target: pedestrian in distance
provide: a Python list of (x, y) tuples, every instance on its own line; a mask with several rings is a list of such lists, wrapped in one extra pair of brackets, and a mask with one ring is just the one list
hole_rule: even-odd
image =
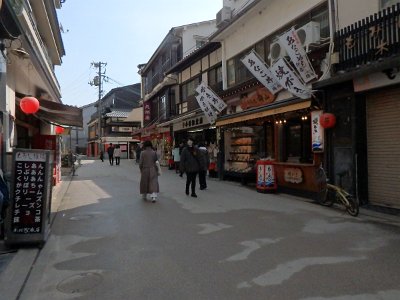
[(114, 161), (114, 149), (115, 149), (112, 143), (110, 143), (108, 148), (107, 151), (109, 159), (110, 166), (111, 165), (113, 165)]
[(142, 149), (142, 143), (138, 143), (140, 144), (137, 144), (137, 147), (135, 153), (136, 151), (136, 163), (139, 163), (141, 153)]
[(140, 192), (143, 200), (147, 200), (147, 194), (150, 194), (152, 204), (155, 203), (157, 199), (157, 193), (159, 193), (159, 188), (157, 167), (156, 162), (158, 161), (156, 152), (153, 149), (151, 141), (145, 141), (143, 145), (143, 149), (141, 152), (139, 162), (139, 168), (141, 173), (140, 184)]
[(180, 162), (180, 166), (182, 173), (185, 172), (187, 176), (186, 185), (186, 190), (185, 188), (186, 195), (189, 195), (189, 188), (191, 188), (191, 197), (197, 197), (195, 190), (196, 184), (196, 178), (198, 173), (200, 169), (200, 156), (201, 154), (196, 146), (194, 146), (194, 142), (193, 138), (188, 138), (187, 145), (182, 151)]
[[(184, 142), (183, 140), (179, 145), (179, 155), (180, 157), (184, 148), (185, 143)], [(183, 173), (180, 167), (179, 170), (179, 174), (180, 172), (179, 176), (182, 177), (183, 177)]]
[(199, 180), (200, 190), (203, 190), (207, 188), (206, 178), (208, 169), (210, 163), (209, 154), (207, 148), (206, 148), (204, 143), (199, 143), (199, 151), (201, 155), (199, 157), (200, 165), (199, 176)]
[(116, 145), (114, 150), (114, 154), (115, 160), (116, 165), (120, 165), (120, 160), (121, 152), (120, 145)]
[(176, 146), (173, 150), (172, 152), (174, 164), (175, 171), (176, 173), (180, 173), (180, 167), (179, 169), (180, 159), (180, 150), (178, 145), (176, 145)]
[(103, 163), (104, 161), (104, 153), (101, 149), (100, 151), (100, 159)]

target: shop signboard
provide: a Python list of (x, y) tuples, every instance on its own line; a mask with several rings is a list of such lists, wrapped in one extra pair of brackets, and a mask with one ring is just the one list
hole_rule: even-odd
[(284, 171), (284, 180), (287, 182), (294, 183), (298, 184), (303, 182), (303, 178), (301, 169), (297, 168), (285, 168)]
[(197, 94), (196, 99), (200, 107), (201, 108), (210, 124), (214, 124), (217, 118), (217, 114), (216, 113), (209, 103), (204, 95), (198, 95)]
[(317, 153), (322, 153), (324, 150), (324, 129), (320, 124), (320, 116), (321, 116), (323, 112), (322, 110), (317, 110), (319, 111), (312, 111), (311, 114), (311, 120), (312, 140), (312, 152)]
[(271, 67), (272, 74), (281, 85), (291, 93), (296, 96), (302, 99), (306, 99), (310, 98), (312, 94), (310, 89), (305, 86), (296, 75), (285, 59), (281, 58)]
[(227, 106), (228, 105), (203, 82), (202, 81), (196, 89), (196, 91), (200, 96), (204, 97), (205, 102), (206, 101), (218, 111), (219, 113), (223, 111)]
[(253, 49), (241, 60), (246, 67), (255, 77), (259, 81), (273, 94), (275, 94), (282, 90), (283, 88), (279, 82), (275, 79), (266, 63), (263, 60)]
[(301, 44), (300, 40), (295, 29), (291, 27), (291, 29), (279, 37), (279, 41), (281, 45), (283, 45), (291, 60), (301, 77), (304, 82), (307, 83), (317, 77), (317, 76), (309, 60), (305, 50)]
[(47, 238), (49, 229), (50, 215), (52, 168), (51, 170), (50, 157), (51, 151), (47, 150), (19, 149), (15, 149), (13, 153), (12, 169), (11, 196), (11, 206), (7, 213), (5, 241), (6, 245), (21, 244), (33, 244), (31, 243), (43, 244)]

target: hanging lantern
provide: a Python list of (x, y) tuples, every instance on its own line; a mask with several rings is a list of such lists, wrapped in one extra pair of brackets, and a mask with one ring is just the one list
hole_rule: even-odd
[(55, 128), (55, 133), (58, 134), (62, 134), (63, 133), (65, 129), (63, 127), (57, 126)]
[(27, 96), (27, 97), (22, 98), (20, 102), (20, 107), (22, 111), (26, 114), (32, 114), (36, 113), (39, 109), (40, 105), (38, 99), (37, 99), (34, 97)]
[(331, 128), (335, 126), (336, 122), (336, 118), (334, 114), (330, 113), (323, 113), (320, 117), (319, 121), (321, 126), (324, 128)]

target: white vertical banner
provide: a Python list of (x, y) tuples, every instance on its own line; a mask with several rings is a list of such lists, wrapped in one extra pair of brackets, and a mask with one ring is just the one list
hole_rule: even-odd
[(211, 106), (205, 95), (196, 95), (196, 99), (200, 107), (201, 108), (210, 124), (214, 124), (217, 118), (216, 112), (214, 110)]
[(324, 151), (324, 129), (320, 124), (320, 117), (324, 111), (320, 110), (318, 111), (312, 111), (311, 114), (311, 120), (312, 140), (312, 152), (317, 153), (325, 152)]
[(279, 37), (279, 41), (281, 45), (283, 45), (291, 60), (305, 83), (309, 82), (313, 79), (317, 77), (317, 76), (312, 66), (296, 32), (294, 28), (291, 29)]
[(278, 92), (283, 89), (283, 88), (276, 79), (275, 79), (266, 63), (262, 59), (253, 49), (245, 57), (241, 59), (242, 62), (255, 78), (263, 84), (272, 94), (276, 94)]
[(196, 89), (196, 92), (200, 94), (199, 95), (204, 97), (209, 103), (211, 105), (219, 112), (220, 112), (227, 107), (227, 104), (217, 95), (203, 82), (202, 81)]
[(310, 98), (312, 94), (310, 89), (305, 86), (296, 75), (287, 62), (282, 57), (271, 67), (272, 74), (281, 85), (294, 95), (300, 97), (298, 98), (305, 99)]

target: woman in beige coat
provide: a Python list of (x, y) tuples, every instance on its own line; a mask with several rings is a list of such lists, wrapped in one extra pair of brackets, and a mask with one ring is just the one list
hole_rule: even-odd
[(140, 193), (142, 196), (143, 200), (147, 200), (147, 194), (151, 194), (151, 199), (152, 203), (155, 203), (157, 199), (157, 194), (159, 191), (158, 177), (158, 173), (156, 167), (157, 156), (156, 152), (152, 149), (152, 144), (149, 140), (143, 143), (143, 150), (141, 153), (139, 161), (139, 167), (141, 172), (140, 187)]

